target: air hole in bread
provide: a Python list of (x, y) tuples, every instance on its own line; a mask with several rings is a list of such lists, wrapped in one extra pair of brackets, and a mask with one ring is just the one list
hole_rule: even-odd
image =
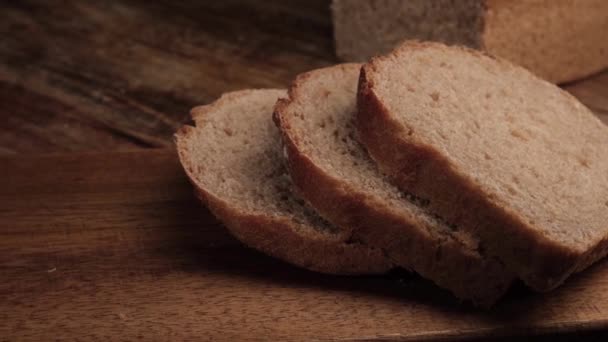
[(540, 176), (539, 172), (536, 169), (532, 168), (531, 167), (530, 172), (534, 177), (538, 179)]
[(579, 156), (578, 158), (577, 156), (577, 161), (578, 161), (580, 165), (586, 168), (590, 168), (590, 163), (588, 159)]
[(429, 95), (433, 101), (437, 102), (438, 100), (439, 102), (439, 94), (438, 92), (434, 92), (430, 94)]

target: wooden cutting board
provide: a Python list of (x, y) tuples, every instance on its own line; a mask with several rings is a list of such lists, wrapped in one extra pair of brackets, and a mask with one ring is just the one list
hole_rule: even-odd
[(172, 151), (158, 150), (143, 152), (1, 157), (0, 165), (0, 340), (97, 339), (105, 340), (262, 339), (270, 340), (379, 339), (399, 339), (406, 340), (490, 337), (608, 328), (608, 263), (602, 262), (569, 280), (566, 285), (549, 294), (533, 294), (520, 287), (515, 289), (493, 310), (485, 313), (457, 303), (447, 293), (412, 275), (372, 277), (343, 277), (322, 275), (298, 269), (246, 248), (233, 238), (195, 199)]

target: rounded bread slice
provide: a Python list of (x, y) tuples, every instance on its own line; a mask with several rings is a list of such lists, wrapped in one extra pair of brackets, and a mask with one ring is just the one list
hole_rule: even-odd
[(464, 227), (472, 227), (481, 238), (483, 248), (497, 256), (533, 289), (547, 291), (559, 285), (572, 273), (583, 269), (608, 253), (608, 128), (574, 97), (559, 88), (508, 62), (471, 49), (434, 43), (407, 42), (388, 55), (373, 59), (363, 67), (359, 86), (357, 126), (364, 144), (385, 173), (389, 174), (401, 188), (429, 201), (432, 210), (448, 220)]
[(213, 104), (194, 108), (191, 115), (197, 126), (183, 126), (176, 135), (177, 149), (181, 163), (201, 199), (235, 237), (245, 244), (262, 252), (301, 267), (320, 272), (335, 274), (360, 274), (385, 272), (392, 267), (380, 250), (347, 241), (348, 235), (324, 221), (294, 195), (291, 184), (282, 163), (279, 131), (272, 123), (272, 109), (278, 98), (286, 95), (284, 90), (265, 89), (261, 90), (246, 90), (225, 94)]

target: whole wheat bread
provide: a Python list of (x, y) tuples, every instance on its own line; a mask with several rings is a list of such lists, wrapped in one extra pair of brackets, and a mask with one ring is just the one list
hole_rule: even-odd
[(559, 285), (572, 273), (583, 269), (606, 254), (608, 250), (608, 128), (570, 94), (510, 63), (467, 48), (450, 47), (437, 43), (421, 43), (411, 42), (401, 46), (386, 56), (375, 58), (363, 67), (359, 86), (357, 126), (362, 140), (373, 157), (401, 188), (429, 201), (430, 208), (451, 222), (467, 227), (475, 227), (482, 240), (482, 248), (497, 256), (529, 285), (539, 291), (549, 290)]
[(185, 126), (175, 135), (180, 160), (189, 178), (196, 188), (201, 199), (226, 226), (232, 234), (245, 244), (270, 255), (311, 270), (327, 273), (346, 274), (379, 273), (386, 271), (392, 267), (380, 250), (347, 241), (348, 233), (340, 231), (323, 220), (293, 194), (292, 185), (282, 164), (279, 132), (272, 122), (272, 109), (278, 98), (286, 94), (284, 90), (246, 90), (226, 94), (212, 104), (193, 109), (192, 115), (197, 127)]
[(336, 225), (353, 231), (353, 238), (382, 249), (396, 264), (416, 272), (455, 294), (459, 298), (471, 300), (477, 305), (488, 306), (494, 303), (508, 288), (513, 278), (496, 259), (484, 257), (479, 250), (477, 239), (466, 231), (450, 226), (428, 213), (422, 205), (399, 191), (384, 178), (355, 137), (354, 121), (356, 109), (356, 93), (360, 64), (344, 64), (313, 71), (298, 76), (289, 90), (289, 99), (281, 100), (275, 108), (275, 121), (282, 131), (290, 175), (299, 192), (320, 214)]
[(583, 77), (608, 67), (608, 40), (605, 36), (608, 31), (608, 0), (457, 0), (333, 0), (332, 7), (337, 56), (347, 62), (366, 62), (370, 57), (388, 52), (404, 39), (434, 40), (454, 44), (460, 44), (484, 50), (530, 69), (539, 76), (554, 82), (566, 82)]

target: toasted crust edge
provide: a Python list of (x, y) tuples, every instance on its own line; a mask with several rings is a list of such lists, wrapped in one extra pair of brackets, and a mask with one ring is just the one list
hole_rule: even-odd
[[(287, 112), (288, 108), (299, 96), (300, 84), (307, 81), (317, 73), (337, 68), (359, 68), (361, 64), (343, 64), (336, 66), (315, 70), (298, 76), (289, 89), (289, 98), (279, 100), (276, 105), (273, 118), (282, 135), (287, 160), (288, 169), (297, 190), (321, 215), (339, 227), (348, 227), (352, 232), (355, 239), (380, 248), (400, 266), (413, 270), (436, 283), (440, 287), (448, 289), (459, 298), (472, 301), (476, 305), (482, 307), (490, 307), (508, 290), (514, 278), (496, 259), (481, 259), (480, 256), (467, 251), (461, 244), (454, 240), (445, 241), (441, 243), (434, 242), (420, 227), (426, 224), (413, 217), (405, 217), (394, 212), (386, 203), (374, 196), (369, 196), (348, 184), (328, 174), (319, 167), (302, 151), (296, 134), (292, 133)], [(436, 262), (436, 253), (443, 253), (441, 262)]]
[[(246, 245), (259, 251), (290, 263), (313, 271), (330, 274), (352, 275), (385, 273), (393, 267), (385, 258), (380, 250), (374, 249), (355, 243), (349, 243), (345, 241), (344, 236), (318, 232), (312, 228), (307, 232), (301, 231), (288, 220), (243, 212), (229, 203), (213, 195), (200, 184), (195, 176), (193, 166), (188, 156), (189, 151), (184, 143), (197, 128), (185, 125), (175, 135), (178, 156), (188, 178), (193, 185), (197, 196), (226, 227), (236, 238)], [(236, 97), (245, 96), (259, 90), (243, 90), (225, 94), (212, 104), (194, 108), (191, 113), (193, 118), (202, 119), (216, 108)]]

